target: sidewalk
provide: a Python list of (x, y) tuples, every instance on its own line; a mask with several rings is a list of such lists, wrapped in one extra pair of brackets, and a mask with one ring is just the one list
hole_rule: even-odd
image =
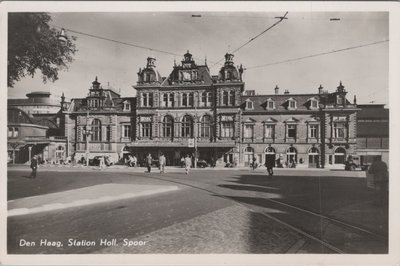
[[(297, 167), (299, 168), (274, 168), (275, 175), (292, 175), (295, 173), (299, 173), (300, 175), (317, 176), (333, 176), (346, 177), (365, 178), (366, 176), (365, 171), (346, 171), (339, 169)], [(74, 166), (70, 165), (41, 165), (37, 171), (63, 171), (80, 172), (93, 171), (116, 172), (120, 172), (143, 173), (147, 172), (147, 168), (143, 167), (129, 167), (125, 165), (114, 165), (100, 169), (98, 166), (84, 166), (79, 164)], [(248, 167), (222, 168), (223, 167), (192, 168), (191, 171), (244, 171), (257, 174), (266, 173), (266, 169), (263, 166), (253, 170)], [(30, 171), (29, 165), (19, 164), (14, 165), (8, 165), (7, 170), (20, 171)], [(166, 173), (184, 173), (185, 169), (180, 167), (168, 166), (164, 168)], [(153, 167), (151, 172), (158, 173), (160, 169)]]

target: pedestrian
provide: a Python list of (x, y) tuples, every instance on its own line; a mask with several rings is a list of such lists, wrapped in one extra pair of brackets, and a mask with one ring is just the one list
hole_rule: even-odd
[(376, 156), (368, 171), (368, 173), (373, 174), (373, 182), (375, 186), (375, 204), (382, 205), (386, 202), (387, 193), (388, 189), (388, 169), (386, 163), (382, 161), (380, 156)]
[(104, 160), (104, 156), (100, 156), (99, 159), (99, 169), (101, 170), (103, 167), (105, 163)]
[(32, 170), (30, 177), (31, 178), (35, 179), (37, 174), (38, 162), (37, 157), (35, 154), (31, 160), (31, 164), (30, 166)]
[(266, 166), (269, 177), (272, 177), (273, 175), (273, 168), (275, 165), (275, 158), (272, 156), (266, 156), (266, 160), (265, 165)]
[(185, 170), (186, 175), (190, 174), (189, 173), (190, 167), (191, 169), (192, 162), (191, 158), (189, 156), (188, 154), (184, 160)]
[(165, 173), (165, 166), (166, 160), (165, 156), (161, 153), (160, 157), (159, 158), (159, 163), (160, 173)]
[(132, 157), (132, 161), (133, 167), (137, 167), (137, 158), (134, 154)]
[(133, 159), (132, 155), (128, 155), (128, 165), (129, 167), (133, 167)]
[(149, 153), (147, 157), (146, 158), (146, 163), (148, 171), (149, 174), (151, 171), (152, 157), (150, 153)]
[(257, 167), (257, 160), (255, 156), (253, 158), (252, 168), (254, 171)]
[(182, 156), (180, 161), (181, 163), (181, 164), (182, 169), (185, 165), (185, 158), (183, 157)]

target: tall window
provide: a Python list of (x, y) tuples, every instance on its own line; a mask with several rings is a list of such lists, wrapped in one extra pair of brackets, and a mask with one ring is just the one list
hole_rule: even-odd
[(224, 91), (223, 94), (223, 105), (228, 105), (229, 97), (229, 92), (228, 91)]
[(162, 125), (162, 131), (163, 137), (172, 137), (173, 121), (171, 117), (170, 116), (166, 116), (163, 118)]
[(107, 130), (106, 133), (106, 139), (107, 141), (111, 141), (111, 127), (109, 124), (106, 129)]
[(185, 93), (183, 93), (182, 98), (182, 106), (188, 106), (188, 95)]
[(151, 128), (152, 130), (151, 122), (144, 122), (146, 123), (142, 123), (142, 137), (149, 138), (151, 137)]
[(254, 109), (254, 105), (252, 101), (246, 101), (246, 109), (251, 109), (249, 110)]
[(123, 125), (123, 137), (126, 138), (130, 138), (131, 134), (131, 125)]
[(252, 124), (246, 124), (244, 130), (244, 138), (253, 138), (254, 136), (254, 125)]
[(235, 91), (230, 91), (229, 94), (229, 104), (231, 105), (235, 105)]
[(309, 137), (312, 138), (318, 138), (318, 125), (310, 125), (309, 128)]
[(288, 124), (287, 127), (287, 137), (290, 138), (296, 138), (297, 128), (297, 126), (292, 124)]
[(128, 102), (124, 102), (124, 105), (123, 110), (126, 111), (130, 111), (131, 109), (131, 104)]
[(314, 109), (318, 108), (318, 101), (316, 100), (311, 100), (311, 108)]
[(204, 92), (201, 94), (201, 98), (202, 106), (212, 106), (212, 96), (211, 92)]
[(175, 103), (174, 99), (174, 95), (175, 94), (171, 93), (169, 95), (169, 102), (171, 107), (174, 107)]
[(166, 92), (164, 95), (163, 93), (163, 106), (168, 107), (169, 106), (168, 95)]
[(194, 94), (193, 93), (189, 93), (188, 97), (189, 95), (189, 102), (188, 106), (192, 106), (190, 107), (194, 106)]
[(181, 125), (181, 136), (184, 137), (192, 137), (192, 134), (193, 122), (190, 116), (187, 115), (183, 117)]
[(345, 138), (346, 134), (345, 133), (346, 131), (345, 122), (337, 122), (335, 123), (334, 124), (334, 137), (337, 138)]
[(92, 132), (92, 141), (101, 141), (101, 123), (99, 119), (94, 119), (92, 122), (91, 126)]
[(222, 122), (221, 127), (221, 137), (228, 137), (232, 138), (234, 135), (234, 123), (232, 122)]
[(200, 137), (207, 137), (207, 138), (211, 137), (211, 117), (207, 115), (205, 116), (203, 116), (201, 122)]
[(264, 137), (267, 138), (274, 138), (275, 132), (275, 125), (274, 125), (269, 124), (265, 125), (265, 133)]
[(143, 94), (142, 101), (142, 106), (145, 107), (152, 107), (153, 105), (153, 93), (143, 93), (142, 96)]

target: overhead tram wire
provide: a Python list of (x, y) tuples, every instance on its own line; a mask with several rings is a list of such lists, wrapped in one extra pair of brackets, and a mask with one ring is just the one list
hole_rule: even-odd
[[(283, 15), (285, 16), (276, 17), (274, 17), (279, 19), (279, 20), (263, 31), (240, 46), (232, 51), (232, 55), (233, 54), (237, 52), (244, 47), (262, 35), (280, 23), (285, 19), (287, 19), (286, 15), (287, 17), (288, 12), (287, 12)], [(225, 59), (222, 58), (214, 64), (211, 68), (220, 63), (220, 62)]]
[[(182, 54), (175, 53), (158, 49), (130, 43), (126, 42), (120, 41), (113, 39), (100, 36), (82, 32), (63, 27), (62, 27), (55, 25), (50, 25), (52, 26), (59, 29), (64, 29), (67, 31), (78, 34), (98, 39), (112, 42), (124, 45), (142, 49), (157, 52), (166, 54), (174, 56), (180, 56), (181, 58)], [(198, 60), (204, 60), (199, 58), (194, 58)], [(209, 62), (213, 63), (212, 61)]]
[(291, 62), (302, 60), (315, 57), (326, 55), (334, 53), (346, 51), (365, 47), (379, 44), (387, 42), (389, 42), (389, 40), (382, 40), (384, 41), (379, 41), (371, 43), (354, 46), (335, 50), (305, 56), (294, 58), (284, 60), (255, 66), (244, 68), (244, 70), (249, 70), (266, 67), (268, 66), (281, 64)]

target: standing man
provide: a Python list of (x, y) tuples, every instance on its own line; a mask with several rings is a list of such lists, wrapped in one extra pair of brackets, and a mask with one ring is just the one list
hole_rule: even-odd
[(186, 175), (188, 175), (190, 168), (192, 164), (192, 161), (188, 154), (184, 160), (185, 167), (185, 171)]
[(30, 177), (30, 178), (34, 178), (32, 179), (36, 178), (37, 170), (38, 166), (38, 162), (37, 157), (35, 154), (31, 160), (31, 164), (30, 166), (32, 170)]
[(273, 168), (275, 165), (275, 158), (271, 156), (266, 156), (266, 160), (265, 165), (266, 166), (269, 177), (272, 177), (273, 175)]
[(386, 163), (382, 161), (380, 156), (375, 156), (374, 161), (370, 167), (368, 171), (371, 175), (372, 173), (374, 178), (373, 177), (375, 188), (375, 196), (377, 197), (376, 202), (377, 204), (382, 205), (385, 203), (387, 195), (388, 187), (388, 171)]
[(133, 155), (132, 159), (133, 167), (135, 167), (136, 169), (137, 165), (137, 159), (135, 155)]
[(159, 163), (160, 173), (165, 173), (165, 168), (166, 160), (165, 156), (161, 153), (160, 157), (159, 158)]
[(146, 161), (148, 172), (149, 174), (151, 171), (152, 157), (150, 153), (149, 153), (147, 157), (146, 156)]

